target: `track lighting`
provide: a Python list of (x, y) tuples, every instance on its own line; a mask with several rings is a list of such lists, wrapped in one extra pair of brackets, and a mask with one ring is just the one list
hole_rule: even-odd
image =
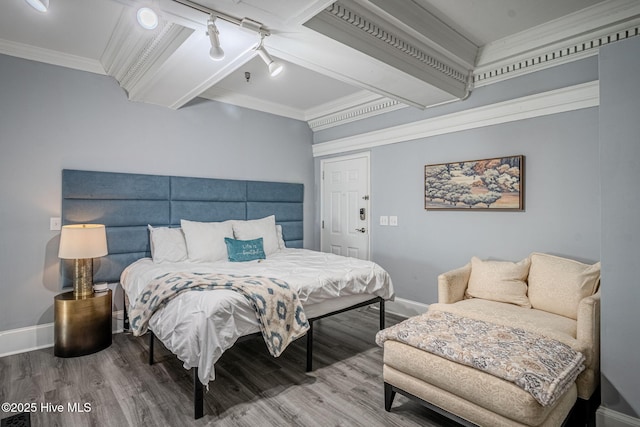
[(256, 49), (257, 53), (268, 66), (269, 73), (271, 77), (275, 77), (283, 71), (284, 67), (280, 62), (274, 60), (268, 53), (261, 42), (259, 46)]
[(268, 53), (263, 45), (264, 37), (270, 35), (269, 31), (263, 27), (261, 23), (247, 18), (240, 19), (217, 11), (201, 5), (190, 0), (174, 0), (172, 1), (210, 15), (207, 23), (207, 33), (210, 39), (211, 47), (209, 53), (211, 58), (216, 61), (221, 60), (226, 56), (221, 46), (219, 38), (219, 32), (214, 20), (218, 18), (252, 32), (258, 33), (261, 38), (259, 45), (255, 49), (257, 53), (267, 65), (272, 78), (283, 72), (284, 67), (282, 63), (275, 61)]
[(27, 3), (32, 7), (37, 10), (41, 12), (45, 12), (48, 10), (49, 6), (49, 0), (26, 0)]
[(136, 17), (138, 22), (142, 27), (146, 29), (151, 30), (156, 28), (158, 24), (158, 17), (154, 10), (147, 7), (143, 7), (137, 10)]
[(218, 61), (224, 59), (225, 54), (221, 46), (219, 38), (219, 32), (215, 22), (216, 17), (212, 13), (207, 23), (208, 35), (210, 39), (211, 47), (209, 54), (212, 59)]

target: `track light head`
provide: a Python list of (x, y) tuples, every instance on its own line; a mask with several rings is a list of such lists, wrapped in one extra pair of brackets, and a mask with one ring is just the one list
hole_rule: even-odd
[(37, 10), (41, 12), (45, 12), (48, 10), (49, 6), (49, 0), (26, 0), (27, 3), (32, 7)]
[(270, 76), (275, 77), (281, 73), (284, 68), (283, 64), (277, 61), (274, 61), (272, 57), (268, 53), (261, 43), (256, 50), (258, 54), (262, 59), (268, 67)]
[(215, 16), (211, 15), (207, 23), (207, 27), (209, 39), (211, 44), (211, 48), (209, 52), (211, 59), (218, 61), (224, 59), (225, 55), (220, 43), (219, 36), (219, 32), (217, 27), (215, 24)]

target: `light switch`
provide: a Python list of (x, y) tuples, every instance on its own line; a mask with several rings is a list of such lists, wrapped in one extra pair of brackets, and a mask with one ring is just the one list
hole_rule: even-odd
[(390, 216), (389, 219), (389, 225), (393, 226), (397, 226), (398, 224), (398, 217), (396, 216)]
[(387, 226), (389, 224), (389, 220), (388, 216), (380, 216), (380, 225), (383, 226)]
[(61, 230), (61, 218), (59, 217), (51, 217), (50, 220), (50, 230), (52, 231), (56, 231)]

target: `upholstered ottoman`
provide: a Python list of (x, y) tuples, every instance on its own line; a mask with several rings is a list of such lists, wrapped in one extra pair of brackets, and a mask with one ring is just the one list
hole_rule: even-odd
[(539, 404), (530, 394), (514, 384), (478, 370), (443, 358), (399, 342), (389, 340), (384, 343), (384, 359), (383, 374), (385, 386), (385, 409), (389, 411), (396, 392), (420, 399), (432, 409), (441, 412), (445, 407), (449, 417), (454, 413), (459, 417), (458, 422), (472, 420), (472, 424), (483, 426), (560, 426), (569, 414), (577, 399), (577, 390), (575, 384), (551, 406), (545, 407)]

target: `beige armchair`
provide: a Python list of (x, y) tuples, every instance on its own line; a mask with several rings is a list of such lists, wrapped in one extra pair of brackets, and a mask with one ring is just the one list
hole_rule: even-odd
[(464, 423), (492, 426), (560, 426), (576, 405), (575, 417), (582, 422), (599, 402), (599, 358), (600, 336), (600, 264), (587, 265), (573, 260), (535, 252), (521, 262), (483, 261), (475, 257), (466, 266), (441, 274), (438, 278), (438, 303), (430, 305), (429, 310), (439, 310), (491, 323), (524, 329), (564, 343), (585, 356), (584, 369), (570, 388), (552, 406), (542, 406), (525, 391), (512, 383), (465, 365), (460, 364), (397, 341), (384, 341), (384, 355), (385, 409), (390, 410), (396, 392), (418, 399), (433, 409)]

